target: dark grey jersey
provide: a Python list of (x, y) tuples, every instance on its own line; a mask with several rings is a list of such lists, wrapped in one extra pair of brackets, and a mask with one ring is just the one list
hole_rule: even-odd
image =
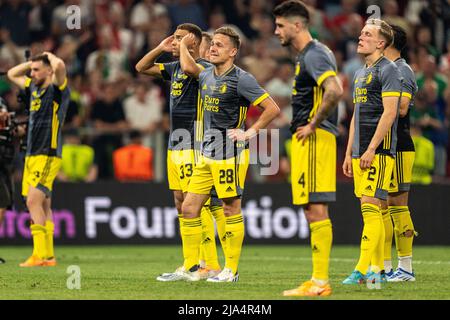
[[(202, 121), (199, 117), (199, 89), (198, 80), (187, 76), (182, 70), (179, 61), (167, 63), (161, 63), (159, 65), (163, 79), (170, 81), (171, 86), (170, 95), (170, 134), (168, 148), (180, 150), (185, 149), (190, 149), (194, 148), (195, 138), (195, 130), (194, 126), (195, 122)], [(181, 134), (173, 134), (176, 129), (186, 130), (189, 134), (190, 139), (186, 142), (186, 137)], [(212, 66), (209, 62), (203, 59), (198, 59), (197, 64), (204, 68)]]
[(215, 159), (228, 159), (236, 156), (246, 145), (242, 143), (233, 143), (227, 136), (227, 130), (236, 128), (245, 129), (245, 122), (247, 111), (250, 105), (257, 105), (269, 96), (266, 92), (257, 82), (253, 76), (237, 66), (233, 66), (229, 71), (219, 77), (215, 75), (214, 67), (207, 68), (199, 74), (199, 83), (202, 101), (202, 107), (204, 124), (200, 131), (204, 133), (202, 148), (202, 154), (207, 157)]
[(397, 145), (397, 151), (403, 152), (406, 151), (414, 151), (414, 144), (410, 135), (410, 111), (413, 106), (414, 102), (414, 98), (418, 88), (416, 81), (415, 75), (413, 71), (403, 58), (398, 58), (395, 62), (398, 68), (403, 79), (402, 86), (402, 96), (406, 96), (410, 98), (410, 102), (407, 115), (404, 117), (399, 117), (398, 122), (398, 127), (397, 134), (398, 138)]
[[(291, 125), (291, 131), (294, 133), (298, 127), (303, 126), (310, 122), (315, 115), (322, 102), (323, 90), (321, 86), (324, 80), (330, 76), (336, 76), (337, 72), (336, 60), (330, 49), (316, 40), (311, 40), (298, 56), (296, 64), (292, 96), (293, 118)], [(338, 134), (337, 127), (337, 108), (333, 113), (318, 126), (336, 135)]]
[[(362, 156), (367, 149), (374, 135), (379, 122), (384, 110), (382, 98), (391, 96), (400, 98), (402, 89), (402, 78), (396, 64), (382, 56), (371, 67), (364, 67), (356, 72), (354, 79), (354, 84), (353, 101), (355, 104), (354, 114), (355, 118), (355, 131), (354, 140), (352, 148), (352, 156), (358, 158)], [(383, 154), (395, 156), (397, 140), (397, 118), (388, 133), (376, 150), (376, 154)]]
[(67, 86), (67, 78), (63, 85), (59, 86), (52, 84), (46, 88), (40, 88), (33, 83), (30, 78), (26, 79), (25, 90), (30, 99), (30, 114), (28, 124), (27, 147), (26, 155), (45, 155), (61, 157), (62, 151), (62, 145), (61, 128), (64, 122), (70, 99), (70, 92)]

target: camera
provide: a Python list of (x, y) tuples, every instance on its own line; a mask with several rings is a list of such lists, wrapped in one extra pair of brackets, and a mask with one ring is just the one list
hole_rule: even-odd
[(19, 121), (17, 120), (14, 112), (9, 112), (6, 104), (4, 100), (0, 97), (0, 110), (2, 113), (0, 124), (0, 166), (3, 166), (11, 164), (14, 158), (16, 148), (17, 136), (17, 129), (19, 126), (27, 123), (27, 120), (23, 120)]

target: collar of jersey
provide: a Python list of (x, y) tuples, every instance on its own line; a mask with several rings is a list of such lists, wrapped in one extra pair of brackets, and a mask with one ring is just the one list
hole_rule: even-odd
[(225, 72), (221, 75), (217, 75), (215, 72), (215, 70), (212, 72), (214, 72), (214, 76), (217, 78), (222, 78), (229, 74), (236, 66), (233, 63), (232, 67)]
[(38, 93), (38, 92), (40, 88), (37, 88), (35, 92), (34, 90), (32, 93), (33, 97), (38, 98), (42, 97), (45, 93), (47, 89), (47, 88), (42, 89), (41, 93)]
[(384, 59), (384, 55), (381, 55), (380, 58), (377, 59), (370, 67), (366, 65), (366, 69), (369, 68), (371, 68), (377, 65), (382, 59), (383, 57)]
[(306, 45), (299, 53), (299, 55), (301, 55), (305, 54), (310, 47), (315, 43), (317, 42), (315, 41), (317, 40), (313, 39), (309, 41)]

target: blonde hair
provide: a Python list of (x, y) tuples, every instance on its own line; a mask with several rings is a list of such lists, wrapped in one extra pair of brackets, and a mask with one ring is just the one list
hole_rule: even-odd
[(366, 21), (366, 25), (374, 25), (378, 27), (379, 27), (379, 32), (381, 36), (385, 39), (385, 45), (384, 49), (388, 47), (393, 43), (394, 37), (394, 33), (392, 28), (389, 24), (384, 21), (380, 19), (376, 19), (372, 18)]

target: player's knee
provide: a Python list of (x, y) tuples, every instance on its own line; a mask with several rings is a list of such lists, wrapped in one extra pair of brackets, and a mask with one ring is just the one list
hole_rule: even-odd
[(404, 237), (409, 238), (414, 236), (414, 231), (412, 230), (408, 230), (403, 233)]
[(34, 208), (40, 206), (41, 206), (41, 202), (37, 198), (33, 197), (27, 197), (26, 202), (27, 207), (30, 209), (30, 208)]
[(181, 213), (182, 211), (182, 202), (177, 200), (176, 198), (175, 201), (175, 206), (177, 210), (177, 212)]
[(224, 214), (226, 217), (234, 215), (241, 213), (241, 209), (239, 203), (228, 203), (228, 204), (224, 202), (223, 206)]
[(180, 193), (175, 192), (174, 195), (174, 201), (176, 208), (178, 212), (182, 212), (182, 205), (184, 198), (183, 199), (183, 195), (180, 191)]
[(192, 203), (184, 202), (183, 202), (181, 206), (181, 212), (183, 213), (183, 217), (186, 218), (193, 218), (198, 217), (200, 213), (196, 205)]
[(317, 222), (324, 220), (328, 218), (329, 217), (321, 212), (317, 212), (313, 211), (314, 212), (305, 212), (305, 217), (309, 224)]

